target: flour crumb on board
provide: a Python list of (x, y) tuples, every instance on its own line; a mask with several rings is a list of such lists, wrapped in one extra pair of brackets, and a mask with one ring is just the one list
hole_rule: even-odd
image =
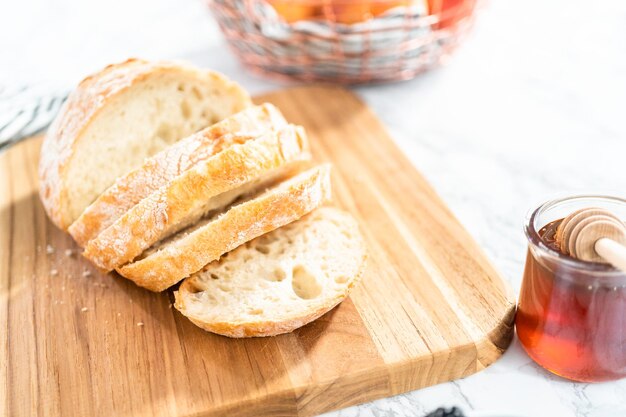
[(143, 322), (139, 322), (138, 321), (137, 326), (140, 327), (144, 326), (144, 323)]
[(57, 276), (58, 276), (58, 270), (56, 269), (51, 269), (50, 272), (50, 276), (54, 277)]
[(75, 255), (75, 251), (71, 249), (66, 249), (65, 252), (65, 256), (70, 257), (74, 257)]
[(86, 307), (82, 307), (81, 310), (81, 312), (87, 312), (88, 310), (88, 308)]
[(55, 249), (49, 244), (47, 244), (46, 247), (46, 254), (51, 255), (55, 253)]
[(92, 276), (92, 272), (89, 270), (85, 270), (82, 272), (82, 276), (84, 277), (88, 277)]

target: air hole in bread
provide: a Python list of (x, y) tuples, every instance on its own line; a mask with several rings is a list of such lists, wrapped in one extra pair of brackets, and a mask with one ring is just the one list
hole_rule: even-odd
[(180, 83), (182, 84), (178, 84), (177, 89), (178, 91), (182, 92), (186, 89), (185, 88), (184, 84)]
[(188, 119), (190, 118), (192, 114), (191, 107), (187, 101), (185, 100), (184, 99), (181, 103), (180, 107), (183, 118)]
[(203, 95), (202, 94), (197, 87), (193, 86), (191, 91), (195, 98), (200, 101), (201, 100), (203, 99)]
[(293, 268), (292, 288), (295, 294), (302, 299), (311, 299), (315, 298), (321, 294), (322, 289), (315, 276), (310, 273), (302, 266), (298, 265)]
[(279, 282), (284, 280), (286, 278), (286, 274), (284, 270), (280, 268), (275, 268), (272, 272), (272, 274), (268, 277), (270, 281), (275, 281)]
[(339, 284), (343, 284), (347, 282), (348, 281), (348, 277), (344, 276), (345, 275), (340, 275), (335, 278), (335, 282)]
[(255, 248), (256, 252), (257, 250), (258, 252), (266, 255), (270, 253), (270, 250), (268, 246), (262, 245), (257, 245)]
[(211, 279), (215, 280), (219, 279), (219, 276), (214, 273), (210, 273), (210, 275)]
[(255, 309), (252, 309), (247, 312), (251, 315), (259, 315), (263, 314), (264, 310), (259, 308)]
[(262, 236), (258, 238), (258, 242), (262, 245), (267, 245), (272, 243), (276, 241), (276, 239), (275, 235), (271, 234), (262, 235)]
[(303, 149), (307, 147), (303, 141), (302, 135), (298, 134), (296, 135), (297, 139), (299, 148)]
[(156, 137), (157, 136), (167, 142), (169, 142), (175, 139), (174, 134), (175, 136), (175, 132), (168, 124), (162, 123), (158, 126), (158, 128), (156, 133)]

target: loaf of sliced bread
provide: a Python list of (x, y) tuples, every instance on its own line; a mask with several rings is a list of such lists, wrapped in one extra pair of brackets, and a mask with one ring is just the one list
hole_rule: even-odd
[(250, 106), (251, 101), (247, 93), (236, 84), (217, 73), (168, 62), (149, 62), (133, 59), (120, 64), (112, 65), (82, 81), (70, 96), (49, 130), (43, 142), (39, 167), (40, 195), (45, 209), (52, 221), (63, 230), (67, 229), (94, 200), (121, 176), (141, 166), (145, 158), (153, 155), (172, 143)]
[(78, 244), (82, 247), (121, 217), (126, 212), (146, 197), (198, 163), (220, 152), (231, 145), (260, 136), (267, 132), (284, 128), (288, 124), (278, 109), (269, 103), (248, 108), (179, 141), (150, 158), (146, 159), (140, 167), (122, 176), (92, 203), (69, 228), (70, 233)]
[(268, 185), (291, 171), (296, 163), (310, 159), (307, 140), (303, 129), (290, 125), (280, 130), (269, 132), (261, 137), (230, 146), (185, 172), (141, 201), (86, 245), (84, 255), (97, 266), (108, 271), (130, 262), (153, 244), (182, 229), (193, 224), (211, 212), (220, 210), (236, 199)]
[(206, 330), (231, 337), (271, 336), (292, 331), (316, 319), (344, 300), (363, 272), (366, 258), (365, 246), (354, 219), (346, 213), (333, 208), (320, 208), (300, 220), (255, 239), (214, 261), (184, 281), (175, 295), (176, 300), (175, 307), (197, 325)]
[(230, 337), (269, 336), (289, 332), (321, 316), (346, 298), (364, 270), (366, 250), (355, 220), (340, 210), (321, 207), (331, 199), (330, 164), (311, 167), (311, 157), (304, 129), (288, 124), (278, 109), (268, 104), (253, 107), (248, 93), (222, 75), (171, 62), (128, 61), (108, 67), (82, 81), (68, 99), (43, 142), (39, 166), (40, 193), (44, 208), (55, 225), (69, 232), (84, 250), (83, 255), (104, 271), (116, 270), (119, 274), (152, 291), (162, 291), (185, 279), (176, 294), (176, 308), (201, 328)]
[(162, 291), (177, 283), (229, 251), (259, 236), (297, 220), (329, 200), (331, 190), (329, 165), (321, 165), (301, 173), (257, 195), (252, 195), (228, 208), (218, 215), (204, 219), (191, 227), (182, 231), (148, 250), (137, 260), (118, 269), (121, 275), (133, 281), (138, 285), (154, 291)]

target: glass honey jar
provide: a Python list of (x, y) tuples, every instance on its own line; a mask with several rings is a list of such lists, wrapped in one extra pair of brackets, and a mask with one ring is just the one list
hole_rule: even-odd
[(547, 202), (532, 212), (526, 221), (525, 230), (528, 241), (528, 249), (516, 321), (517, 333), (522, 345), (532, 359), (551, 372), (572, 380), (591, 382), (612, 380), (626, 377), (626, 274), (607, 264), (582, 261), (563, 254), (559, 250), (555, 235), (558, 224), (569, 214), (585, 207), (597, 207), (611, 211), (622, 220), (626, 219), (626, 199), (602, 196), (577, 196)]

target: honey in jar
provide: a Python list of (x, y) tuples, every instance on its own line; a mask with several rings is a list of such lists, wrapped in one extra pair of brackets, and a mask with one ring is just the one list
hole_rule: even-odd
[(626, 213), (626, 200), (606, 197), (583, 196), (549, 202), (540, 207), (530, 216), (526, 229), (529, 244), (516, 322), (518, 336), (524, 348), (537, 363), (554, 373), (572, 380), (593, 382), (610, 380), (626, 377), (626, 274), (606, 264), (581, 261), (561, 253), (555, 235), (558, 226), (567, 213), (583, 206), (604, 206), (624, 218)]

